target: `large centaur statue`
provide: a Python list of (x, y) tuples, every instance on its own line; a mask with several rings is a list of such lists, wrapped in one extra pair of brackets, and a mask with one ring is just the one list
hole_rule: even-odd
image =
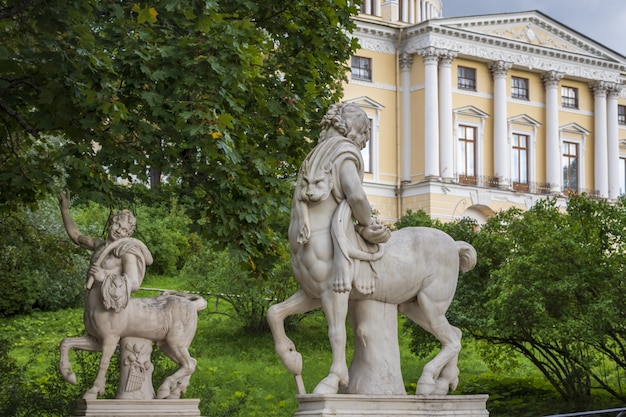
[(355, 104), (334, 104), (323, 119), (320, 141), (304, 161), (299, 172), (293, 202), (289, 234), (293, 271), (301, 289), (285, 301), (272, 306), (268, 312), (268, 318), (275, 342), (275, 350), (288, 370), (295, 375), (299, 394), (306, 393), (301, 379), (302, 357), (285, 333), (284, 318), (322, 307), (328, 322), (328, 334), (332, 351), (332, 362), (329, 373), (314, 389), (315, 394), (332, 394), (349, 385), (349, 373), (346, 361), (346, 320), (350, 300), (374, 300), (398, 306), (398, 310), (441, 341), (441, 350), (424, 368), (417, 385), (417, 395), (447, 394), (458, 382), (457, 358), (460, 350), (461, 331), (449, 323), (445, 315), (455, 293), (459, 271), (470, 271), (476, 265), (476, 250), (466, 242), (455, 241), (446, 233), (430, 228), (406, 228), (392, 233), (371, 216), (371, 208), (362, 186), (363, 164), (360, 151), (365, 146), (370, 134), (369, 120), (364, 112)]

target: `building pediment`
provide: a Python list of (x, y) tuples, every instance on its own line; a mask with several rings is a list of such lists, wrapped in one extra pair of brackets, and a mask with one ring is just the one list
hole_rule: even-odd
[(622, 74), (626, 69), (626, 57), (596, 42), (582, 34), (552, 19), (538, 11), (434, 19), (406, 28), (402, 34), (400, 51), (418, 54), (429, 47), (445, 51), (453, 51), (460, 57), (464, 56), (488, 62), (501, 61), (509, 63), (515, 66), (539, 72), (554, 71), (561, 73), (565, 76), (585, 80), (592, 80), (621, 83)]
[(384, 109), (384, 106), (376, 101), (366, 96), (362, 96), (360, 97), (348, 100), (345, 102), (358, 105), (359, 107), (380, 110)]
[(489, 43), (497, 43), (497, 39), (523, 45), (527, 48), (541, 48), (587, 56), (591, 58), (623, 63), (624, 57), (574, 30), (554, 20), (538, 11), (463, 17), (435, 20), (432, 22), (442, 27), (455, 29), (469, 34), (484, 35), (492, 39)]
[(537, 127), (541, 125), (542, 124), (529, 116), (525, 114), (520, 114), (522, 115), (519, 115), (508, 118), (508, 123), (511, 124), (523, 125), (528, 126)]
[(576, 123), (571, 123), (560, 127), (559, 130), (565, 133), (567, 133), (584, 136), (589, 136), (591, 132)]

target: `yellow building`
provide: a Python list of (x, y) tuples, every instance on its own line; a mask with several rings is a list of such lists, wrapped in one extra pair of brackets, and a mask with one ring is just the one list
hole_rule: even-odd
[(545, 196), (557, 196), (561, 205), (572, 191), (614, 201), (626, 191), (626, 91), (621, 88), (626, 76), (626, 58), (538, 11), (449, 18), (441, 18), (442, 0), (366, 0), (356, 21), (355, 35), (361, 46), (351, 61), (351, 73), (345, 87), (344, 101), (358, 103), (372, 119), (372, 139), (364, 154), (366, 169), (364, 184), (372, 205), (383, 221), (393, 222), (409, 210), (423, 209), (434, 218), (446, 221), (471, 216), (481, 224), (496, 211), (512, 207), (527, 208)]

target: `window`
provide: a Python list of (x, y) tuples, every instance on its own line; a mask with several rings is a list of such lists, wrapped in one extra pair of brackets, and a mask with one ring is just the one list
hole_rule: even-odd
[(529, 80), (524, 78), (512, 77), (511, 82), (512, 80), (512, 98), (527, 100), (529, 99)]
[(563, 86), (561, 90), (562, 90), (562, 107), (568, 108), (572, 108), (577, 109), (578, 107), (578, 89), (571, 87)]
[(563, 191), (578, 191), (578, 177), (579, 153), (578, 144), (571, 142), (563, 142), (562, 168), (563, 170)]
[(361, 151), (363, 162), (364, 172), (369, 173), (373, 173), (372, 166), (372, 142), (374, 134), (374, 121), (370, 117), (369, 121), (370, 127), (370, 137), (365, 146)]
[(620, 160), (619, 171), (620, 169), (620, 195), (625, 195), (626, 193), (626, 158), (622, 157)]
[(626, 125), (626, 106), (622, 105), (618, 105), (618, 123), (621, 125)]
[(364, 0), (361, 4), (357, 5), (358, 9), (359, 9), (360, 13), (366, 14), (375, 15), (376, 7), (376, 0)]
[(529, 185), (528, 176), (529, 170), (528, 163), (529, 165), (528, 153), (529, 135), (517, 134), (514, 133), (512, 140), (511, 165), (513, 188), (519, 191), (527, 192)]
[(459, 183), (476, 185), (477, 181), (476, 174), (476, 127), (460, 125), (459, 128), (459, 137), (457, 147), (457, 170), (459, 177)]
[(476, 91), (476, 68), (471, 68), (459, 66), (458, 69), (458, 88), (460, 89), (471, 90)]
[(352, 57), (351, 64), (351, 72), (352, 78), (362, 80), (372, 81), (371, 58), (367, 58), (356, 56)]

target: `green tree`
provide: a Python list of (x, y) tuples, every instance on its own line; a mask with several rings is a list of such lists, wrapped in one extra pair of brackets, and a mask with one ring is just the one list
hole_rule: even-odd
[[(347, 62), (357, 43), (349, 36), (356, 7), (349, 1), (298, 0), (289, 2), (233, 0), (192, 1), (166, 0), (143, 3), (84, 0), (22, 0), (5, 2), (0, 12), (0, 124), (0, 194), (13, 197), (2, 201), (0, 209), (11, 212), (21, 204), (33, 205), (52, 190), (55, 178), (66, 178), (68, 187), (83, 198), (107, 203), (136, 196), (148, 199), (144, 184), (159, 198), (160, 193), (177, 194), (200, 232), (219, 246), (231, 246), (238, 258), (259, 271), (269, 271), (280, 256), (279, 240), (269, 224), (276, 213), (289, 205), (290, 179), (316, 138), (316, 122), (329, 104), (339, 99)], [(116, 177), (128, 182), (122, 187), (115, 185)]]
[(460, 324), (466, 334), (490, 342), (492, 359), (499, 360), (506, 351), (512, 349), (526, 356), (544, 375), (565, 400), (586, 405), (591, 401), (592, 387), (599, 387), (620, 400), (626, 398), (619, 385), (623, 383), (624, 361), (623, 303), (625, 294), (623, 280), (626, 248), (623, 236), (626, 225), (626, 212), (623, 200), (613, 205), (581, 196), (570, 196), (566, 211), (559, 209), (554, 200), (542, 200), (528, 211), (511, 210), (497, 214), (484, 225), (472, 243), (478, 251), (478, 267), (459, 282), (453, 322)]

